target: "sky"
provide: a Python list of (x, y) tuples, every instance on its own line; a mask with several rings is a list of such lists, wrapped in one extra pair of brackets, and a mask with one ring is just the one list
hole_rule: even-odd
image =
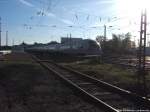
[[(141, 7), (142, 2), (139, 2), (140, 0), (0, 0), (0, 14), (2, 25), (2, 44), (5, 45), (6, 31), (8, 31), (9, 39), (9, 45), (15, 44), (19, 44), (23, 42), (23, 41), (27, 43), (31, 44), (35, 42), (42, 43), (47, 43), (51, 41), (56, 41), (60, 42), (60, 37), (68, 36), (71, 32), (72, 37), (79, 38), (90, 39), (94, 39), (98, 35), (103, 35), (104, 29), (105, 24), (107, 28), (107, 38), (111, 38), (112, 33), (118, 34), (130, 32), (133, 36), (132, 39), (137, 41), (139, 37), (139, 33), (140, 25), (139, 26), (140, 21)], [(142, 5), (145, 6), (148, 4), (148, 0), (145, 0), (146, 3)]]

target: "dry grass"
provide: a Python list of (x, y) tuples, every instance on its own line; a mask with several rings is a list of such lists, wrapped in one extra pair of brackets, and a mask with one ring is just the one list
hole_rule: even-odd
[[(59, 80), (54, 76), (56, 75), (50, 72), (46, 71), (45, 70), (45, 69), (40, 66), (32, 61), (33, 60), (29, 61), (30, 59), (26, 58), (24, 59), (20, 54), (20, 58), (18, 61), (4, 61), (4, 62), (0, 64), (0, 112), (9, 112), (7, 111), (16, 112), (67, 112), (103, 112), (92, 105), (84, 101), (79, 97), (74, 94), (74, 92), (67, 87)], [(11, 56), (11, 60), (15, 60), (12, 58)], [(23, 60), (21, 60), (22, 57)]]
[(84, 61), (69, 63), (62, 63), (63, 65), (68, 66), (72, 68), (80, 71), (93, 77), (95, 77), (99, 79), (107, 82), (112, 84), (126, 89), (130, 89), (134, 87), (136, 84), (136, 76), (137, 76), (134, 72), (134, 71), (119, 67), (112, 64), (107, 64), (105, 63), (101, 64), (98, 62), (94, 62), (95, 60), (93, 62), (90, 60), (84, 60)]

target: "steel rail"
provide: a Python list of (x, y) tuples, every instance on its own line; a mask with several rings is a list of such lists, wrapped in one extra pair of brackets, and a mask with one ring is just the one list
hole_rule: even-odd
[(100, 86), (103, 87), (103, 88), (108, 90), (108, 91), (117, 93), (122, 96), (128, 98), (126, 99), (133, 100), (135, 102), (139, 103), (139, 104), (144, 106), (142, 107), (146, 107), (150, 109), (150, 100), (145, 97), (143, 97), (137, 94), (132, 92), (118, 87), (103, 81), (97, 79), (88, 75), (84, 74), (80, 72), (67, 67), (62, 66), (55, 63), (51, 61), (47, 61), (54, 64), (59, 67), (63, 69), (65, 69), (69, 71), (84, 77), (85, 78), (89, 79), (90, 80), (94, 83), (95, 83)]
[(102, 108), (99, 109), (103, 108), (105, 111), (110, 112), (119, 112), (119, 111), (106, 103), (92, 95), (87, 92), (83, 89), (78, 86), (71, 81), (66, 78), (58, 72), (55, 70), (51, 68), (47, 65), (43, 63), (44, 62), (39, 60), (39, 59), (32, 55), (32, 58), (43, 67), (48, 70), (52, 72), (57, 75), (61, 80), (62, 78), (64, 82), (74, 90), (76, 91), (74, 92), (77, 92), (81, 95), (83, 99), (90, 101), (95, 105)]
[(150, 100), (147, 99), (136, 94), (126, 90), (120, 88), (112, 85), (103, 81), (96, 79), (85, 74), (79, 72), (70, 68), (65, 67), (57, 64), (51, 61), (44, 60), (40, 60), (34, 56), (32, 57), (45, 68), (51, 71), (56, 74), (62, 79), (64, 80), (74, 88), (78, 91), (85, 96), (89, 97), (91, 101), (92, 100), (97, 106), (97, 104), (102, 106), (107, 110), (110, 112), (118, 112), (120, 111), (116, 109), (99, 99), (92, 95), (87, 92), (83, 89), (78, 86), (71, 81), (66, 78), (58, 72), (55, 70), (51, 68), (46, 64), (44, 62), (52, 63), (56, 66), (62, 69), (64, 69), (70, 72), (81, 76), (82, 77), (87, 79), (88, 80), (92, 81), (92, 83), (96, 84), (104, 89), (107, 89), (108, 91), (116, 93), (122, 96), (128, 98), (126, 99), (131, 100), (137, 103), (138, 104), (142, 105), (143, 107), (150, 108)]

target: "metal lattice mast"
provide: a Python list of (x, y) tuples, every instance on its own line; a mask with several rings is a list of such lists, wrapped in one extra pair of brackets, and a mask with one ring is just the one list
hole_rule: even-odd
[(138, 57), (139, 61), (138, 70), (138, 79), (139, 89), (140, 87), (139, 93), (143, 95), (143, 96), (147, 96), (147, 94), (146, 90), (147, 92), (146, 88), (147, 90), (146, 85), (146, 76), (145, 63), (145, 59), (146, 53), (145, 55), (146, 51), (146, 37), (147, 21), (147, 14), (146, 10), (144, 11), (142, 11), (141, 15), (141, 19), (140, 34), (140, 39), (139, 48)]

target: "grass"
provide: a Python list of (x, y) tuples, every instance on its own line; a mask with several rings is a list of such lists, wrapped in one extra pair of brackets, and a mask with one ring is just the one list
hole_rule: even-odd
[(93, 77), (95, 77), (99, 79), (113, 84), (127, 89), (127, 88), (130, 89), (130, 87), (135, 86), (136, 82), (136, 73), (135, 75), (134, 71), (129, 70), (116, 66), (117, 65), (102, 63), (104, 64), (97, 62), (99, 61), (93, 60), (83, 60), (85, 61), (81, 61), (69, 63), (63, 63), (63, 65), (68, 66), (72, 68), (80, 71)]
[[(16, 112), (32, 111), (35, 112), (64, 112), (78, 112), (86, 106), (90, 109), (87, 110), (93, 110), (93, 106), (83, 101), (82, 100), (82, 99), (77, 96), (75, 96), (73, 91), (64, 85), (55, 77), (53, 73), (47, 71), (42, 67), (40, 65), (33, 62), (25, 61), (12, 61), (6, 62), (6, 61), (0, 63), (0, 88), (3, 84), (4, 88), (1, 88), (0, 94), (1, 93), (1, 96), (7, 97), (7, 95), (2, 95), (3, 92), (2, 92), (1, 91), (6, 90), (7, 90), (10, 96), (9, 97), (12, 101), (8, 103), (12, 106), (11, 110), (13, 110)], [(4, 102), (4, 107), (9, 107)], [(0, 111), (5, 112), (5, 111), (0, 108)], [(3, 101), (0, 105), (0, 107), (3, 103)], [(98, 108), (94, 108), (95, 111)], [(29, 107), (29, 111), (27, 107)]]

